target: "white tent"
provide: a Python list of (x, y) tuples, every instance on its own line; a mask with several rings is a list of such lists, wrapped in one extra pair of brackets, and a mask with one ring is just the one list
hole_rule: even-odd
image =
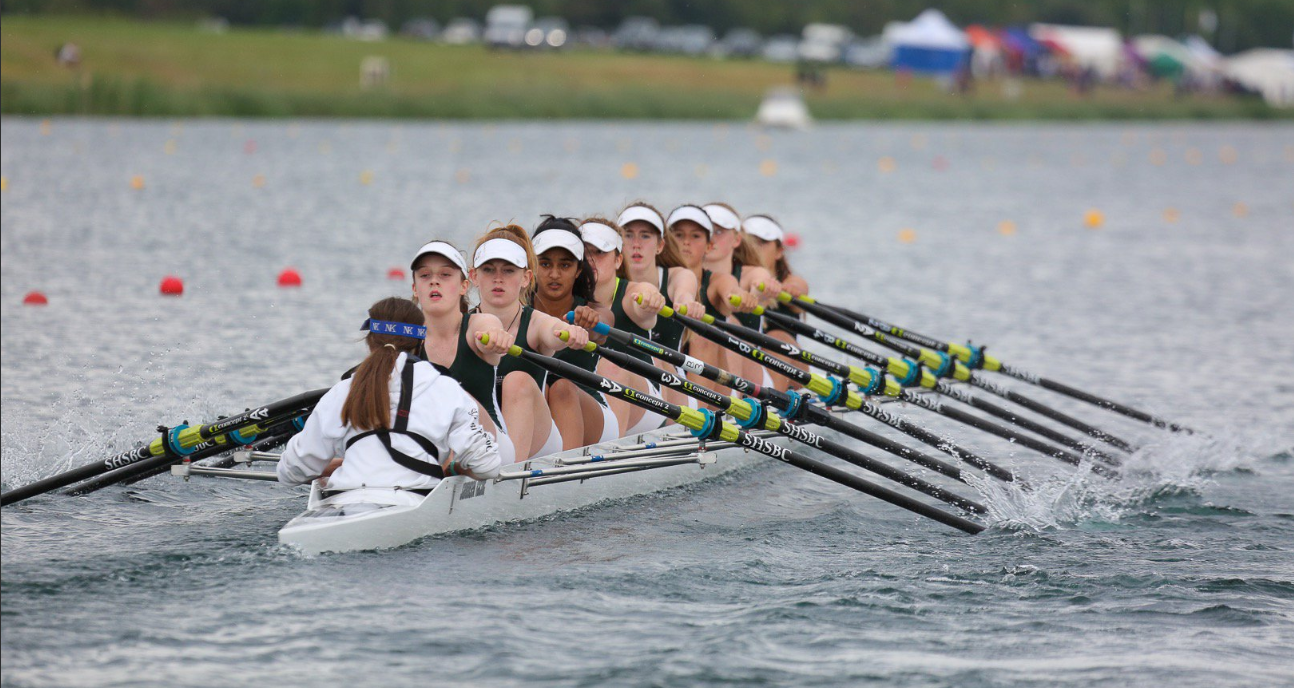
[(1256, 48), (1238, 54), (1226, 59), (1223, 68), (1224, 73), (1233, 80), (1253, 90), (1260, 92), (1268, 104), (1279, 107), (1294, 107), (1294, 50), (1285, 50), (1266, 48)]
[(1116, 76), (1123, 62), (1123, 44), (1121, 36), (1116, 30), (1108, 28), (1071, 26), (1034, 23), (1029, 28), (1029, 35), (1040, 42), (1052, 42), (1064, 49), (1079, 66), (1093, 69), (1101, 79), (1110, 79)]
[(970, 44), (963, 32), (950, 22), (942, 12), (934, 9), (926, 9), (911, 22), (896, 26), (887, 25), (884, 34), (885, 40), (893, 46), (891, 65), (895, 68), (930, 73), (945, 73), (957, 71), (969, 54)]

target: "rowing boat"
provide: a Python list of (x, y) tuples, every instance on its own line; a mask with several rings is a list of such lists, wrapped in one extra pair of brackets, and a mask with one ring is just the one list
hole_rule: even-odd
[(308, 554), (384, 549), (402, 546), (426, 536), (477, 529), (500, 523), (532, 519), (608, 501), (647, 494), (711, 479), (767, 459), (764, 455), (727, 442), (700, 443), (679, 425), (588, 447), (574, 449), (516, 464), (491, 481), (478, 481), (460, 476), (446, 478), (428, 492), (369, 488), (329, 494), (313, 482), (306, 510), (279, 530), (279, 541)]

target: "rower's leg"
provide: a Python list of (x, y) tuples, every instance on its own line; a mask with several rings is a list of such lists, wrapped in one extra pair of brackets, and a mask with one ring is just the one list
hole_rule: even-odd
[[(776, 388), (780, 391), (786, 391), (796, 384), (791, 380), (779, 374), (770, 371), (775, 383)], [(791, 333), (780, 330), (773, 330), (767, 333), (772, 337), (784, 342), (792, 344), (797, 344), (796, 337)], [(775, 357), (788, 363), (801, 370), (808, 371), (809, 367), (806, 363), (796, 360), (789, 359), (780, 355), (775, 355)]]
[[(645, 392), (649, 389), (646, 380), (642, 377), (624, 370), (605, 359), (600, 359), (596, 370), (598, 374), (623, 386)], [(615, 397), (608, 397), (608, 401), (619, 422), (619, 435), (623, 437), (628, 433), (628, 429), (634, 427), (644, 417), (645, 409)]]
[(532, 377), (524, 371), (513, 371), (503, 379), (501, 404), (505, 423), (509, 435), (516, 447), (519, 462), (533, 457), (544, 447), (552, 428), (551, 413), (542, 393)]
[[(589, 397), (573, 383), (565, 379), (559, 379), (547, 387), (546, 398), (554, 420), (563, 439), (563, 449), (567, 450), (593, 443), (582, 441), (588, 436), (587, 415), (582, 408), (581, 397)], [(590, 403), (596, 403), (589, 398)]]

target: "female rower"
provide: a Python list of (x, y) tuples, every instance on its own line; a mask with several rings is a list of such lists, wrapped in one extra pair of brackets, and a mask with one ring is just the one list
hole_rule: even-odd
[[(741, 225), (750, 238), (765, 267), (772, 272), (774, 277), (781, 285), (782, 289), (794, 296), (802, 296), (808, 293), (810, 287), (804, 278), (792, 272), (785, 255), (784, 230), (774, 219), (767, 215), (754, 215), (746, 218)], [(797, 336), (779, 327), (769, 319), (765, 319), (764, 327), (766, 334), (795, 345)], [(779, 302), (767, 308), (772, 311), (799, 318), (800, 311)], [(784, 391), (792, 386), (792, 381), (780, 375), (772, 374), (777, 388)], [(790, 364), (807, 371), (807, 364), (790, 359)]]
[[(600, 320), (598, 311), (610, 312), (596, 302), (594, 269), (586, 259), (586, 247), (579, 229), (572, 220), (547, 215), (536, 229), (533, 238), (533, 248), (537, 258), (537, 278), (531, 294), (531, 302), (536, 310), (562, 320), (568, 312), (577, 312), (579, 319), (575, 322), (591, 326)], [(568, 380), (549, 376), (545, 395), (566, 449), (609, 441), (620, 437), (620, 424), (601, 392), (580, 387)], [(558, 351), (554, 357), (592, 372), (596, 370), (598, 358), (594, 353), (569, 349)]]
[[(364, 488), (431, 489), (445, 476), (466, 475), (479, 480), (498, 476), (501, 462), (494, 440), (477, 421), (477, 404), (454, 380), (416, 357), (422, 345), (424, 315), (410, 301), (392, 296), (373, 304), (364, 325), (369, 353), (353, 375), (334, 386), (320, 399), (301, 431), (290, 439), (277, 466), (278, 481), (296, 486), (327, 475), (327, 487), (332, 490), (356, 490)], [(343, 459), (338, 466), (329, 465), (338, 457)]]
[[(714, 226), (707, 213), (701, 207), (693, 205), (683, 205), (672, 211), (666, 225), (679, 250), (679, 255), (684, 265), (694, 276), (699, 286), (698, 299), (706, 312), (717, 318), (726, 318), (737, 312), (748, 312), (757, 305), (755, 297), (741, 288), (740, 282), (729, 272), (716, 273), (704, 268), (705, 255), (711, 250)], [(726, 351), (717, 344), (703, 337), (693, 336), (688, 343), (689, 355), (722, 368), (729, 368)], [(740, 297), (740, 306), (733, 306), (730, 299), (735, 296)]]
[[(685, 266), (673, 236), (666, 232), (666, 223), (660, 212), (646, 202), (633, 202), (620, 213), (616, 223), (624, 230), (625, 256), (618, 275), (623, 279), (653, 287), (665, 297), (666, 304), (677, 310), (684, 309), (689, 316), (698, 317), (705, 313), (705, 308), (698, 300), (700, 287), (698, 275)], [(650, 333), (650, 339), (670, 348), (681, 349), (684, 327), (670, 318), (658, 318)], [(695, 405), (690, 398), (670, 389), (666, 389), (663, 396), (673, 404)], [(658, 417), (649, 413), (647, 418)]]
[[(615, 223), (602, 217), (590, 217), (581, 222), (579, 230), (583, 240), (585, 255), (595, 277), (593, 299), (598, 305), (598, 309), (576, 308), (576, 323), (588, 328), (600, 321), (650, 340), (654, 329), (662, 319), (656, 316), (666, 299), (653, 285), (632, 281), (619, 275), (623, 262), (623, 230)], [(620, 436), (638, 434), (660, 427), (666, 419), (620, 399), (607, 398), (617, 419)], [(659, 388), (642, 377), (623, 369), (604, 359), (595, 361), (597, 373), (626, 387), (637, 389), (659, 396)], [(650, 354), (609, 340), (606, 345), (651, 363)]]
[[(565, 348), (582, 350), (588, 340), (587, 331), (532, 308), (528, 303), (537, 261), (525, 230), (514, 224), (488, 231), (476, 243), (470, 276), (478, 289), (480, 299), (479, 312), (496, 316), (520, 348), (550, 356)], [(532, 457), (561, 451), (564, 444), (543, 391), (546, 385), (547, 373), (534, 364), (509, 355), (499, 361), (495, 376), (495, 385), (504, 422), (504, 428), (518, 448), (518, 454)]]
[(503, 417), (495, 387), (496, 367), (514, 340), (494, 315), (468, 312), (468, 296), (470, 285), (466, 260), (458, 249), (448, 242), (433, 240), (420, 248), (411, 263), (413, 300), (423, 312), (428, 329), (422, 352), (425, 359), (444, 368), (478, 404), (479, 421), (496, 440), (503, 463), (507, 464), (528, 458), (531, 454), (518, 452), (511, 438), (504, 431)]
[[(723, 203), (711, 203), (702, 207), (714, 226), (710, 250), (705, 254), (704, 269), (716, 274), (732, 274), (743, 292), (754, 295), (760, 304), (767, 307), (775, 303), (782, 286), (764, 265), (754, 246), (753, 241), (741, 228), (741, 222), (733, 207)], [(773, 382), (766, 369), (757, 362), (735, 353), (724, 350), (729, 364), (728, 370), (733, 370), (747, 379), (772, 386)], [(762, 328), (762, 317), (753, 313), (737, 312), (732, 316), (739, 325), (758, 331)]]

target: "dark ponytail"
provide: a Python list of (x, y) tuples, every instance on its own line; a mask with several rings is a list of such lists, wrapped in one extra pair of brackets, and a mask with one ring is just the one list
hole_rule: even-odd
[[(370, 332), (365, 337), (370, 353), (358, 367), (351, 379), (351, 386), (341, 412), (342, 423), (362, 431), (386, 428), (391, 426), (389, 387), (389, 379), (400, 352), (417, 356), (424, 340), (408, 337)], [(420, 326), (424, 324), (424, 316), (421, 310), (407, 299), (396, 297), (388, 297), (377, 302), (368, 311), (369, 319), (404, 323)]]

